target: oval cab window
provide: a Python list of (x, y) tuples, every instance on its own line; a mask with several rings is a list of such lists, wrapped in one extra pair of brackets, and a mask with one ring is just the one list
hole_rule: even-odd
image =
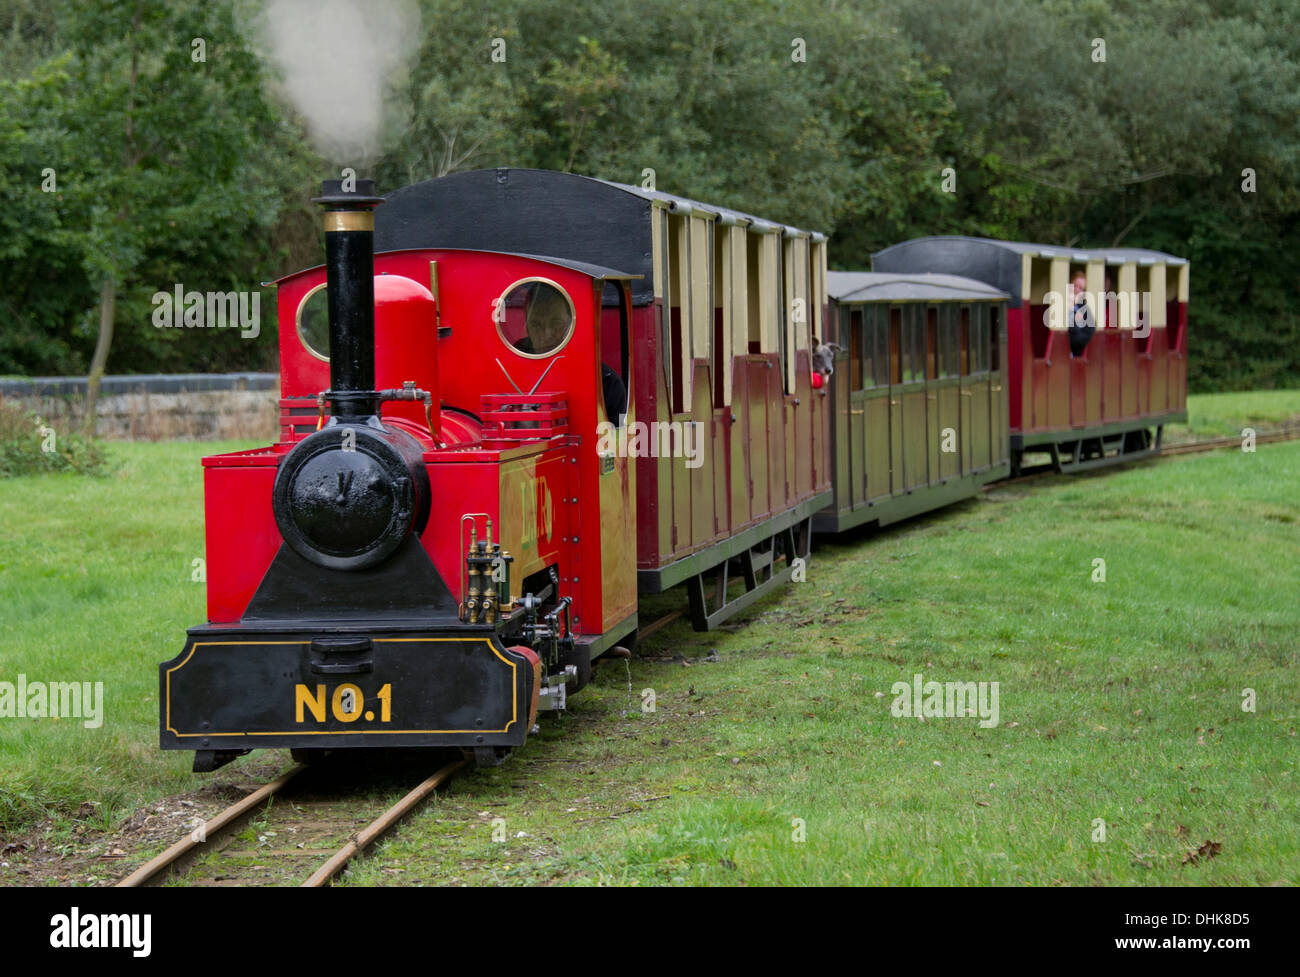
[(568, 294), (554, 282), (540, 279), (532, 279), (515, 283), (497, 300), (494, 313), (498, 330), (503, 340), (522, 356), (539, 357), (552, 355), (564, 346), (572, 335), (576, 319), (575, 308)]
[(300, 303), (297, 313), (297, 331), (301, 342), (310, 354), (317, 358), (328, 362), (329, 350), (328, 300), (326, 290), (326, 284), (321, 284), (310, 291)]

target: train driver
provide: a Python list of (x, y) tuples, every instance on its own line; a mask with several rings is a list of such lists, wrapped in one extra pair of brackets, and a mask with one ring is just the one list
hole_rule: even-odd
[[(522, 351), (535, 354), (544, 354), (558, 348), (564, 340), (572, 323), (572, 313), (565, 298), (555, 289), (544, 285), (531, 290), (525, 313), (525, 324), (527, 336), (516, 345)], [(608, 419), (617, 425), (626, 411), (627, 390), (623, 381), (613, 369), (602, 362), (602, 395)]]

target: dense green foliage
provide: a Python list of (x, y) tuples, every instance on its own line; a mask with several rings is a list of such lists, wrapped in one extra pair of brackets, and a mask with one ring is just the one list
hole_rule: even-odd
[[(311, 147), (300, 119), (281, 97), (257, 33), (253, 0), (67, 3), (50, 10), (44, 0), (0, 0), (0, 187), (10, 204), (0, 219), (0, 373), (84, 372), (97, 331), (100, 289), (107, 278), (121, 285), (110, 370), (221, 369), (274, 363), (274, 328), (268, 322), (256, 341), (151, 328), (148, 297), (175, 282), (206, 290), (244, 289), (318, 258), (309, 201), (316, 180), (350, 164), (388, 188), (462, 169), (499, 165), (558, 168), (637, 184), (651, 168), (659, 188), (831, 232), (833, 264), (866, 268), (873, 250), (911, 235), (964, 233), (1087, 246), (1147, 246), (1187, 256), (1192, 262), (1191, 384), (1198, 389), (1283, 386), (1300, 382), (1300, 319), (1289, 296), (1298, 283), (1291, 258), (1300, 243), (1300, 15), (1293, 0), (1241, 4), (1220, 0), (915, 0), (835, 2), (700, 0), (419, 0), (419, 45), (392, 87), (384, 143), (374, 159), (328, 159)], [(41, 192), (43, 168), (57, 171), (60, 193)], [(209, 42), (206, 63), (191, 60), (191, 38)], [(942, 186), (950, 166), (956, 192)]]
[[(259, 343), (240, 341), (237, 332), (158, 329), (151, 324), (152, 294), (182, 285), (188, 290), (255, 290), (274, 268), (276, 228), (318, 166), (302, 162), (301, 136), (265, 94), (265, 71), (240, 33), (230, 4), (205, 2), (62, 4), (51, 14), (41, 0), (0, 4), (9, 32), (4, 44), (6, 75), (14, 53), (32, 60), (16, 77), (0, 77), (0, 189), (9, 203), (0, 217), (0, 373), (84, 373), (100, 325), (98, 308), (105, 281), (114, 284), (116, 331), (108, 368), (120, 372), (148, 370), (220, 370), (273, 362), (274, 328)], [(205, 40), (204, 61), (194, 61), (194, 38)]]

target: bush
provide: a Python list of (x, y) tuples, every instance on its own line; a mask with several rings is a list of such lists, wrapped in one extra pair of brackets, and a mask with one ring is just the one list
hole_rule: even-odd
[(103, 442), (73, 433), (56, 429), (36, 415), (13, 403), (0, 400), (0, 477), (55, 472), (70, 472), (87, 475), (103, 475), (108, 467)]

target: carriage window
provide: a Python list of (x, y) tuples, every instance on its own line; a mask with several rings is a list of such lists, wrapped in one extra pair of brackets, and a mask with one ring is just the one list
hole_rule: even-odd
[(747, 320), (748, 353), (757, 354), (762, 352), (762, 297), (760, 286), (763, 272), (760, 253), (762, 240), (761, 235), (745, 233), (746, 254)]
[(870, 372), (870, 346), (864, 346), (862, 309), (842, 310), (842, 319), (847, 323), (845, 328), (849, 344), (850, 390), (863, 390), (863, 377)]
[(927, 318), (921, 306), (911, 307), (912, 319), (913, 381), (922, 381), (926, 380), (927, 338)]
[(1000, 348), (1001, 320), (1002, 312), (1001, 307), (994, 306), (989, 309), (989, 319), (986, 335), (989, 358), (987, 362), (990, 372), (998, 372), (1000, 368)]
[(689, 307), (691, 343), (688, 347), (692, 373), (696, 361), (705, 360), (711, 371), (716, 353), (713, 344), (714, 268), (713, 229), (711, 220), (692, 214), (689, 221), (690, 235), (690, 287), (691, 301)]
[(970, 345), (971, 331), (970, 308), (963, 305), (960, 310), (960, 375), (969, 375), (972, 371), (972, 366), (970, 360)]
[(987, 309), (983, 306), (977, 305), (970, 309), (963, 309), (963, 318), (969, 319), (969, 331), (968, 335), (970, 371), (973, 375), (987, 371), (988, 351)]
[(809, 249), (810, 270), (809, 291), (811, 332), (813, 336), (818, 336), (824, 341), (831, 341), (826, 334), (829, 330), (829, 324), (825, 320), (825, 308), (827, 300), (825, 275), (826, 257), (825, 240), (811, 242)]
[(719, 229), (725, 243), (726, 266), (728, 273), (726, 283), (728, 309), (726, 327), (727, 356), (725, 402), (730, 404), (734, 394), (734, 358), (747, 355), (750, 327), (747, 240), (748, 234), (743, 226), (735, 225)]
[(959, 376), (962, 371), (962, 326), (961, 311), (956, 305), (948, 304), (943, 307), (943, 314), (940, 357), (942, 365), (942, 375), (948, 377)]
[(813, 285), (810, 238), (798, 236), (793, 243), (795, 299), (802, 309), (802, 315), (794, 317), (792, 336), (793, 341), (790, 367), (790, 392), (795, 393), (795, 365), (797, 358), (795, 351), (808, 352), (811, 359), (812, 336), (821, 337), (825, 332), (821, 329), (813, 293)]
[(902, 383), (913, 382), (924, 377), (924, 323), (919, 317), (922, 310), (916, 306), (906, 306), (901, 310), (903, 322), (901, 355), (902, 359)]
[(859, 319), (858, 334), (858, 343), (862, 348), (862, 379), (858, 383), (857, 390), (876, 386), (876, 373), (880, 368), (875, 359), (879, 354), (876, 348), (876, 313), (880, 310), (873, 305), (867, 305)]
[(793, 369), (789, 365), (794, 355), (794, 349), (791, 342), (793, 329), (791, 302), (795, 296), (793, 243), (791, 239), (786, 239), (778, 233), (775, 237), (780, 248), (782, 271), (777, 281), (780, 288), (779, 315), (778, 320), (780, 328), (779, 341), (779, 363), (781, 371), (783, 389), (786, 394), (793, 393)]
[(297, 329), (300, 341), (309, 353), (318, 359), (328, 361), (329, 351), (328, 300), (325, 283), (312, 288), (300, 303), (297, 313)]
[(886, 386), (890, 381), (890, 326), (889, 317), (883, 307), (875, 306), (874, 315), (869, 322), (869, 333), (866, 341), (874, 345), (875, 353), (873, 381), (875, 386)]
[(520, 355), (538, 358), (554, 354), (567, 343), (573, 332), (576, 316), (574, 305), (567, 293), (557, 283), (543, 279), (532, 279), (519, 282), (507, 289), (495, 304), (495, 317), (499, 334)]
[(691, 349), (690, 326), (689, 226), (687, 217), (670, 214), (668, 221), (668, 246), (667, 277), (669, 294), (666, 302), (670, 351), (672, 410), (677, 414), (691, 408), (690, 386), (693, 379), (693, 365), (687, 362)]
[(711, 284), (713, 325), (712, 333), (713, 407), (720, 407), (730, 402), (732, 378), (732, 360), (730, 320), (733, 314), (733, 294), (734, 282), (730, 264), (730, 248), (727, 228), (709, 223), (708, 230), (712, 248), (713, 259)]
[(903, 378), (902, 357), (901, 310), (895, 307), (890, 309), (889, 343), (891, 384), (900, 384)]
[(926, 309), (926, 344), (925, 375), (926, 379), (935, 379), (938, 375), (938, 310), (931, 307)]
[[(1036, 359), (1045, 359), (1051, 331), (1043, 320), (1049, 307), (1046, 305), (1027, 307), (1029, 311), (1029, 320), (1032, 355)], [(995, 338), (992, 343), (996, 345)]]

